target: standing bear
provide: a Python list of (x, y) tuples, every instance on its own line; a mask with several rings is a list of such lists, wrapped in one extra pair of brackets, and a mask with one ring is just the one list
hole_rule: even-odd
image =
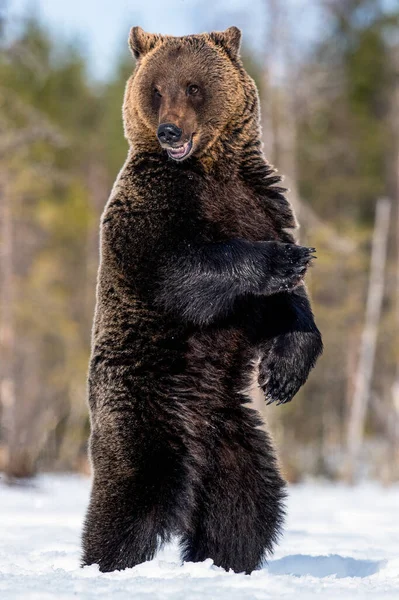
[(240, 32), (235, 26), (223, 32), (178, 37), (150, 34), (135, 26), (128, 42), (137, 62), (126, 88), (123, 110), (125, 134), (130, 146), (127, 160), (118, 177), (101, 220), (101, 254), (89, 376), (89, 402), (91, 414), (90, 451), (94, 477), (83, 537), (83, 565), (97, 563), (102, 571), (120, 570), (153, 558), (157, 549), (173, 535), (179, 536), (183, 561), (202, 561), (210, 556), (216, 565), (246, 574), (259, 567), (278, 539), (283, 524), (285, 488), (272, 445), (257, 412), (250, 405), (249, 390), (256, 376), (267, 402), (287, 403), (305, 382), (322, 349), (321, 336), (315, 324), (303, 281), (315, 249), (296, 246), (290, 229), (296, 227), (293, 212), (279, 184), (280, 179), (262, 154), (257, 86), (244, 69), (239, 56)]

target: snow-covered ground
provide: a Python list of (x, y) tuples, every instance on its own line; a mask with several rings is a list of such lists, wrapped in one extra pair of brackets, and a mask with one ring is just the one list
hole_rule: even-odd
[(301, 600), (318, 598), (346, 600), (367, 599), (399, 599), (399, 487), (383, 488), (376, 485), (362, 485), (353, 489), (338, 485), (312, 483), (291, 487), (288, 503), (288, 520), (285, 534), (281, 544), (267, 566), (249, 576), (225, 572), (213, 566), (210, 559), (198, 564), (188, 563), (180, 566), (176, 545), (172, 545), (163, 550), (155, 560), (121, 572), (101, 575), (96, 566), (79, 569), (79, 540), (83, 516), (89, 492), (89, 481), (78, 476), (41, 476), (32, 487), (8, 487), (0, 482), (0, 596), (2, 600), (90, 599), (135, 600), (225, 600), (260, 600), (283, 598)]

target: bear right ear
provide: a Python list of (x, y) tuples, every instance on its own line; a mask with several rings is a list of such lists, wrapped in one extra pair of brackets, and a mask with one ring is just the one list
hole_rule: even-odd
[(159, 39), (158, 35), (145, 32), (141, 27), (137, 26), (131, 28), (128, 43), (133, 55), (137, 60), (146, 54), (153, 48), (155, 47), (156, 43)]
[(235, 58), (239, 55), (240, 46), (241, 42), (241, 31), (237, 27), (233, 26), (223, 31), (218, 31), (210, 33), (211, 38), (215, 44), (220, 46), (231, 56)]

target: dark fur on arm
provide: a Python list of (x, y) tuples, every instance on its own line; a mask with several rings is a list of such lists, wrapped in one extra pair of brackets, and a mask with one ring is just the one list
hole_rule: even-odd
[[(284, 323), (284, 329), (274, 332), (272, 339), (268, 338), (264, 343), (260, 342), (261, 358), (259, 370), (259, 383), (263, 390), (268, 403), (276, 402), (282, 404), (290, 401), (306, 381), (311, 370), (314, 366), (323, 349), (321, 334), (316, 326), (308, 297), (305, 289), (303, 285), (288, 293), (278, 294), (267, 300), (267, 312), (275, 322)], [(272, 323), (268, 323), (266, 328), (269, 336)]]
[(312, 258), (313, 249), (279, 242), (251, 242), (237, 239), (222, 243), (210, 243), (199, 246), (183, 245), (178, 253), (171, 258), (161, 270), (161, 284), (158, 289), (157, 300), (166, 310), (173, 312), (186, 319), (197, 324), (204, 325), (219, 317), (226, 316), (232, 308), (237, 297), (249, 294), (262, 295), (270, 295), (294, 288), (302, 278)]

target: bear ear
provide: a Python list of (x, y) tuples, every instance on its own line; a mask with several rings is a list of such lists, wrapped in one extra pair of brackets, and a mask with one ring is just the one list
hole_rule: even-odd
[(159, 37), (158, 35), (145, 32), (141, 27), (137, 26), (132, 27), (129, 35), (128, 43), (133, 55), (137, 60), (146, 54), (153, 48), (154, 48)]
[(221, 46), (226, 50), (229, 55), (236, 58), (239, 54), (240, 45), (241, 41), (241, 31), (237, 27), (233, 26), (221, 32), (213, 32), (209, 35), (215, 44)]

